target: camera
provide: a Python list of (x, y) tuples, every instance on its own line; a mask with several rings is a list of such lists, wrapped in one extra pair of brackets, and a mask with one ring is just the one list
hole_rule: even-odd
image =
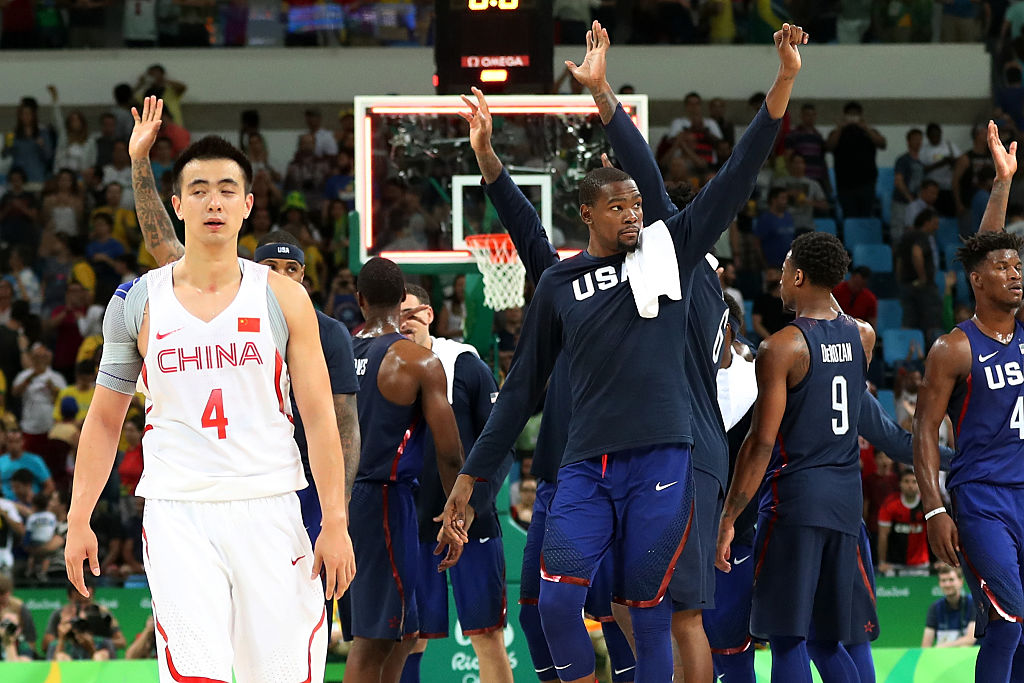
[(84, 633), (103, 638), (112, 636), (112, 627), (111, 629), (112, 618), (110, 614), (102, 612), (98, 605), (89, 605), (78, 614), (80, 615), (71, 621), (71, 627), (73, 631)]
[(0, 633), (4, 636), (14, 636), (18, 630), (18, 626), (11, 618), (3, 618), (0, 622)]

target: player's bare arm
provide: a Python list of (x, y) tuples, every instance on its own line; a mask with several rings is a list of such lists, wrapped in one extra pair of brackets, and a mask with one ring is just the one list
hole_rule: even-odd
[(341, 443), (344, 460), (346, 505), (351, 498), (351, 494), (359, 464), (359, 458), (361, 451), (361, 438), (358, 421), (357, 398), (355, 394), (335, 394), (333, 398), (336, 417)]
[(301, 284), (270, 271), (268, 283), (280, 303), (289, 331), (287, 358), (295, 399), (306, 426), (310, 465), (319, 495), (322, 513), (322, 528), (314, 549), (313, 575), (318, 576), (322, 567), (326, 572), (326, 595), (328, 599), (342, 597), (356, 571), (353, 551), (347, 528), (345, 466), (333, 403), (327, 397), (332, 395), (328, 373), (319, 336), (319, 327), (313, 307)]
[(795, 327), (787, 326), (761, 343), (755, 362), (755, 370), (758, 387), (758, 398), (754, 406), (750, 430), (738, 454), (732, 482), (727, 493), (720, 523), (715, 566), (726, 573), (732, 570), (728, 562), (735, 521), (751, 501), (760, 486), (769, 462), (786, 408), (787, 392), (795, 372), (800, 378), (805, 374), (809, 361), (808, 351), (801, 332)]
[(861, 338), (863, 348), (866, 358), (867, 365), (870, 365), (873, 355), (873, 351), (876, 341), (876, 335), (875, 331), (870, 324), (860, 319), (855, 318)]
[(123, 424), (132, 396), (97, 385), (81, 434), (77, 453), (65, 548), (66, 569), (70, 581), (83, 596), (91, 595), (84, 582), (83, 562), (88, 562), (91, 573), (97, 577), (100, 573), (97, 539), (90, 525), (91, 516), (112, 469)]
[(132, 183), (139, 226), (147, 249), (159, 266), (178, 260), (184, 255), (184, 246), (178, 239), (169, 216), (160, 198), (149, 157), (150, 151), (157, 138), (162, 121), (163, 100), (151, 96), (145, 98), (141, 116), (135, 107), (131, 108), (135, 124), (129, 144), (129, 153), (132, 165)]
[(802, 67), (802, 60), (799, 50), (799, 46), (807, 43), (809, 39), (809, 34), (805, 33), (802, 27), (789, 24), (783, 24), (782, 28), (774, 34), (773, 38), (780, 62), (779, 68), (774, 82), (766, 94), (765, 105), (768, 112), (773, 119), (778, 119), (784, 116), (788, 107), (796, 76)]
[(1004, 229), (1011, 181), (1017, 169), (1017, 162), (1016, 158), (1017, 142), (1011, 142), (1009, 149), (1005, 148), (999, 137), (998, 126), (991, 120), (988, 125), (988, 144), (996, 173), (991, 192), (982, 221), (980, 225), (979, 231), (1000, 231)]
[(476, 103), (463, 94), (462, 98), (471, 111), (458, 113), (468, 122), (470, 127), (470, 142), (473, 149), (483, 178), (489, 184), (495, 182), (501, 174), (503, 167), (491, 144), (492, 128), (492, 119), (482, 91), (473, 86), (472, 91), (476, 99)]
[[(965, 333), (955, 328), (952, 332), (939, 338), (928, 353), (925, 366), (925, 374), (919, 390), (918, 401), (913, 423), (914, 468), (918, 483), (923, 507), (927, 513), (943, 506), (939, 485), (940, 457), (938, 439), (939, 428), (945, 416), (950, 398), (957, 383), (964, 380), (971, 371), (971, 354), (970, 343)], [(939, 513), (926, 521), (929, 544), (937, 557), (951, 566), (958, 566), (959, 537), (956, 526), (949, 513)]]
[(606, 125), (612, 120), (618, 104), (618, 100), (606, 78), (607, 60), (607, 51), (611, 44), (608, 32), (596, 19), (586, 36), (586, 51), (584, 59), (579, 66), (568, 59), (565, 63), (567, 69), (581, 85), (589, 90), (597, 106), (602, 123)]

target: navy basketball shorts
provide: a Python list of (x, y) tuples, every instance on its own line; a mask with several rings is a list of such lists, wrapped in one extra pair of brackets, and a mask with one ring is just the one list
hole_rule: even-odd
[(602, 622), (614, 621), (614, 616), (612, 612), (612, 600), (615, 583), (615, 565), (612, 553), (606, 553), (590, 585), (584, 604), (584, 612), (587, 617), (595, 621)]
[[(697, 533), (697, 544), (689, 543), (679, 558), (669, 588), (669, 594), (673, 601), (673, 611), (700, 609), (712, 609), (715, 604), (715, 589), (716, 583), (714, 563), (716, 551), (718, 527), (724, 501), (724, 493), (720, 483), (714, 476), (695, 468), (693, 474), (695, 497), (695, 515), (693, 526)], [(698, 583), (692, 578), (699, 575), (702, 580)]]
[(849, 644), (860, 644), (876, 640), (880, 632), (876, 606), (875, 581), (869, 537), (865, 526), (862, 522), (858, 540), (852, 611), (852, 620), (850, 637), (843, 642)]
[(358, 571), (348, 591), (351, 626), (345, 636), (375, 639), (398, 640), (415, 635), (420, 630), (415, 599), (419, 570), (419, 547), (417, 514), (414, 496), (409, 487), (400, 483), (378, 483), (356, 482), (352, 492), (349, 527)]
[(734, 543), (731, 547), (730, 562), (732, 569), (727, 573), (715, 569), (717, 604), (712, 608), (706, 609), (703, 614), (703, 623), (713, 654), (725, 655), (738, 654), (747, 650), (752, 643), (749, 633), (752, 588), (754, 572), (753, 549), (749, 546)]
[(990, 618), (990, 610), (994, 610), (1003, 619), (1020, 623), (1024, 617), (1024, 583), (1021, 578), (1024, 564), (1024, 488), (1000, 486), (971, 482), (957, 486), (951, 493), (954, 518), (959, 534), (962, 565), (977, 608), (976, 633), (982, 636)]
[(857, 571), (857, 536), (821, 527), (778, 525), (767, 515), (760, 515), (754, 548), (754, 571), (750, 631), (753, 637), (767, 639), (780, 636), (808, 638), (812, 625), (816, 639), (827, 641), (847, 641), (850, 636), (854, 587)]
[[(672, 444), (624, 450), (564, 466), (560, 470), (556, 491), (548, 512), (541, 559), (542, 579), (590, 586), (601, 562), (610, 550), (614, 559), (613, 600), (629, 606), (644, 607), (657, 605), (665, 594), (676, 563), (690, 536), (694, 502), (689, 446)], [(698, 583), (699, 575), (690, 579)]]
[(436, 541), (420, 542), (420, 563), (416, 599), (420, 630), (419, 637), (428, 639), (449, 637), (448, 574), (451, 581), (458, 619), (463, 634), (469, 636), (481, 634), (505, 628), (507, 610), (505, 576), (505, 561), (502, 540), (499, 536), (480, 539), (470, 537), (457, 564), (446, 572), (436, 571), (444, 555), (435, 555)]
[(538, 604), (541, 577), (540, 566), (540, 560), (548, 509), (555, 492), (556, 484), (542, 480), (537, 481), (537, 490), (531, 522), (527, 532), (527, 536), (522, 563), (519, 604)]

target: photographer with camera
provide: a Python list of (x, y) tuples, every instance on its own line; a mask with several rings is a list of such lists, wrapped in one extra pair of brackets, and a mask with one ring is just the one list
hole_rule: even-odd
[[(35, 659), (36, 629), (31, 614), (24, 602), (18, 598), (13, 596), (14, 584), (10, 577), (0, 574), (0, 661), (23, 661), (20, 657), (26, 656), (30, 659)], [(11, 624), (15, 625), (13, 633), (8, 633)], [(19, 659), (12, 659), (13, 655), (18, 655)], [(14, 645), (14, 650), (10, 650), (10, 645)], [(10, 634), (15, 637), (9, 639)]]
[(25, 662), (32, 661), (34, 657), (34, 652), (32, 647), (21, 632), (20, 623), (20, 614), (13, 612), (8, 612), (0, 615), (0, 662)]
[(117, 650), (125, 648), (126, 640), (115, 618), (106, 608), (93, 602), (92, 597), (85, 598), (69, 583), (67, 590), (69, 602), (51, 614), (43, 641), (43, 647), (48, 660), (103, 660), (115, 658)]

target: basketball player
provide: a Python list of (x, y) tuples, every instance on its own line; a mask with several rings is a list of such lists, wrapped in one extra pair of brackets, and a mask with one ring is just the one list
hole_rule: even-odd
[[(509, 445), (534, 405), (562, 347), (569, 357), (572, 406), (568, 440), (555, 496), (548, 512), (542, 558), (541, 615), (559, 678), (564, 681), (584, 681), (593, 673), (593, 655), (580, 618), (587, 587), (607, 550), (612, 549), (622, 579), (616, 597), (631, 607), (638, 656), (635, 681), (664, 680), (671, 676), (670, 605), (661, 600), (689, 533), (693, 501), (689, 461), (692, 433), (683, 349), (673, 343), (685, 335), (687, 302), (669, 299), (656, 317), (641, 317), (633, 294), (639, 283), (626, 287), (626, 253), (637, 251), (643, 218), (640, 194), (630, 176), (614, 169), (596, 169), (581, 182), (581, 217), (592, 232), (589, 246), (583, 254), (551, 266), (541, 278), (525, 324), (514, 364), (487, 427), (477, 443), (446, 509), (446, 525), (461, 512), (476, 476), (489, 477), (496, 449)], [(675, 256), (680, 290), (686, 292), (697, 264), (752, 190), (754, 171), (749, 182), (721, 183), (667, 221), (668, 250)], [(781, 73), (769, 97), (768, 113), (759, 114), (753, 128), (778, 126), (771, 116), (781, 116), (791, 85), (795, 70)], [(767, 155), (774, 132), (760, 150), (754, 143), (750, 153), (755, 170)], [(618, 405), (644, 406), (623, 421)], [(470, 122), (486, 105), (471, 105)], [(648, 396), (660, 396), (655, 404), (644, 401)], [(664, 279), (676, 278), (669, 268)]]
[[(136, 122), (129, 145), (133, 168), (132, 179), (137, 213), (146, 248), (157, 264), (163, 266), (180, 258), (184, 251), (158, 193), (148, 155), (160, 129), (163, 101), (151, 96), (144, 99), (142, 115), (133, 109)], [(355, 393), (358, 389), (353, 362), (351, 335), (339, 322), (317, 310), (317, 320), (320, 340), (329, 373), (338, 428), (345, 457), (346, 502), (350, 496), (359, 459), (360, 445)], [(264, 236), (258, 246), (254, 260), (301, 284), (305, 273), (304, 253), (298, 241), (289, 233), (279, 230)], [(315, 544), (320, 528), (320, 505), (309, 462), (307, 441), (300, 413), (294, 410), (295, 439), (309, 486), (298, 491), (303, 521), (311, 543)], [(327, 600), (329, 633), (333, 620), (333, 600)]]
[(874, 333), (870, 327), (834, 310), (830, 291), (843, 279), (850, 260), (840, 240), (824, 232), (798, 236), (784, 264), (781, 283), (784, 306), (795, 311), (798, 319), (762, 343), (756, 363), (758, 394), (749, 435), (741, 448), (720, 523), (717, 566), (729, 572), (729, 547), (734, 535), (734, 522), (766, 480), (754, 548), (754, 581), (750, 633), (772, 643), (772, 681), (811, 681), (806, 640), (812, 627), (822, 656), (854, 681), (858, 674), (853, 661), (839, 643), (849, 637), (855, 577), (857, 545), (862, 510), (857, 433), (851, 426), (851, 416), (859, 416)]
[[(438, 571), (440, 557), (434, 553), (441, 524), (432, 520), (442, 512), (445, 500), (428, 431), (423, 434), (426, 449), (417, 500), (419, 521), (420, 573), (416, 596), (420, 625), (419, 639), (403, 670), (402, 683), (418, 683), (420, 662), (429, 638), (448, 638), (448, 573), (451, 580), (461, 630), (469, 639), (478, 659), (481, 683), (512, 683), (512, 672), (504, 642), (506, 615), (505, 559), (495, 498), (512, 464), (512, 454), (505, 460), (505, 470), (490, 481), (477, 483), (471, 503), (475, 511), (475, 520), (469, 530), (470, 542), (464, 546), (459, 562), (446, 573)], [(418, 285), (406, 284), (401, 332), (409, 339), (437, 356), (445, 370), (448, 395), (456, 419), (463, 448), (471, 448), (490, 413), (498, 388), (491, 370), (479, 357), (473, 346), (429, 335), (429, 327), (435, 317), (428, 293)]]
[[(448, 399), (445, 371), (437, 356), (401, 335), (401, 305), (406, 293), (403, 274), (395, 263), (375, 256), (359, 272), (357, 298), (367, 324), (353, 342), (356, 373), (359, 379), (359, 413), (362, 450), (351, 501), (352, 539), (360, 571), (348, 594), (349, 614), (342, 614), (352, 625), (344, 631), (355, 639), (347, 660), (345, 676), (348, 683), (397, 683), (419, 628), (415, 599), (420, 550), (414, 490), (423, 467), (423, 437), (417, 433), (429, 427), (436, 453), (437, 470), (446, 493), (450, 491), (463, 461), (457, 423)], [(452, 542), (442, 564), (447, 568), (458, 560), (462, 544)]]
[[(956, 254), (966, 271), (977, 302), (974, 316), (937, 340), (928, 354), (914, 421), (915, 472), (919, 481), (930, 546), (938, 558), (955, 568), (961, 561), (977, 607), (976, 631), (981, 640), (976, 666), (976, 681), (997, 682), (1024, 680), (1021, 664), (1021, 623), (1024, 618), (1024, 563), (1020, 554), (1024, 543), (1024, 468), (1024, 375), (1020, 369), (1024, 351), (1024, 327), (1014, 318), (1022, 302), (1020, 236), (986, 230), (968, 238)], [(948, 512), (942, 501), (939, 484), (938, 428), (947, 412), (956, 426), (956, 453), (946, 485), (953, 507)]]
[[(119, 287), (106, 310), (104, 351), (95, 394), (83, 430), (76, 469), (65, 554), (70, 581), (87, 596), (81, 563), (86, 559), (94, 576), (99, 573), (96, 540), (88, 521), (110, 471), (124, 417), (140, 373), (147, 398), (146, 463), (137, 494), (145, 498), (143, 553), (152, 595), (162, 681), (202, 678), (217, 681), (260, 678), (307, 680), (323, 676), (326, 640), (324, 599), (342, 595), (355, 571), (345, 505), (343, 459), (314, 312), (304, 288), (262, 266), (237, 258), (237, 235), (253, 204), (251, 166), (243, 154), (221, 138), (207, 137), (187, 148), (175, 162), (173, 208), (185, 225), (187, 246), (181, 260)], [(312, 471), (321, 491), (322, 527), (314, 549), (304, 531), (295, 491), (307, 487), (292, 430), (289, 377), (298, 403), (307, 418)], [(326, 591), (319, 589), (320, 569), (326, 569)]]

